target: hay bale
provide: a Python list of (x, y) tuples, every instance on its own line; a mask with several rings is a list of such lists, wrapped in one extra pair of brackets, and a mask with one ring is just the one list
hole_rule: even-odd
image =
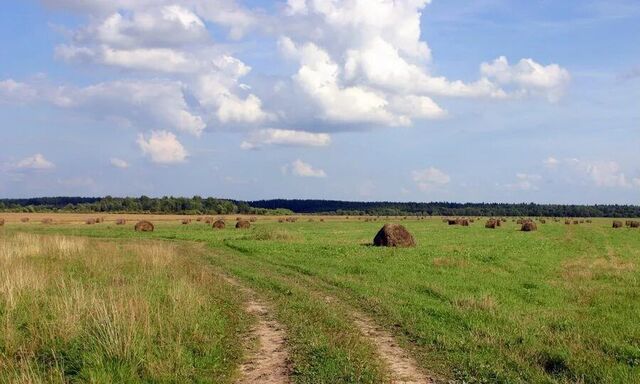
[(214, 222), (212, 226), (213, 229), (224, 229), (226, 225), (225, 221), (221, 219), (219, 219)]
[(485, 228), (494, 229), (495, 229), (500, 225), (500, 221), (492, 219), (489, 219), (485, 224)]
[(134, 228), (136, 232), (153, 232), (154, 230), (154, 226), (151, 222), (144, 220), (143, 221), (139, 221), (135, 226)]
[(23, 223), (28, 223), (30, 219), (26, 217), (24, 217), (19, 220)]
[(205, 223), (208, 224), (212, 224), (214, 221), (215, 220), (211, 217), (207, 217), (206, 219), (205, 217)]
[(546, 220), (544, 219), (540, 219), (540, 223), (542, 224), (546, 224)]
[(395, 247), (413, 247), (416, 245), (415, 240), (412, 235), (408, 232), (404, 226), (396, 224), (385, 224), (376, 235), (373, 242), (374, 246)]
[(632, 221), (630, 224), (630, 228), (640, 228), (640, 221)]
[(238, 221), (237, 222), (235, 226), (236, 229), (249, 229), (251, 225), (249, 221), (247, 220), (242, 220), (242, 219)]
[(198, 222), (200, 222), (204, 219), (202, 217), (198, 217), (196, 220)]
[(323, 222), (326, 220), (323, 218), (322, 218), (318, 221)]
[(586, 223), (592, 223), (592, 221), (593, 220), (590, 219), (586, 220)]
[(468, 219), (458, 219), (457, 222), (458, 225), (465, 226), (469, 226), (470, 224)]
[(577, 220), (573, 220), (573, 222), (571, 222), (575, 225), (578, 225), (579, 223), (579, 221)]
[(184, 225), (187, 225), (191, 223), (191, 219), (184, 219), (180, 222)]
[(49, 218), (45, 218), (41, 220), (42, 224), (53, 224), (53, 219)]
[(535, 222), (531, 221), (526, 221), (522, 224), (521, 231), (527, 232), (534, 231), (538, 230), (537, 229), (537, 226)]
[(621, 228), (623, 227), (623, 223), (621, 221), (615, 220), (614, 222), (613, 220), (612, 228)]
[(571, 223), (571, 221), (569, 220), (565, 220), (565, 225), (570, 225)]
[(250, 217), (249, 220), (251, 223), (257, 222), (257, 217)]
[(0, 226), (4, 226), (5, 224), (5, 219), (0, 219)]
[(285, 223), (285, 219), (283, 218), (279, 218), (278, 221), (280, 223)]
[(445, 221), (449, 224), (447, 225), (456, 225), (458, 224), (458, 220), (456, 219), (448, 219)]
[(115, 224), (118, 225), (124, 225), (126, 224), (126, 220), (121, 218), (117, 219), (116, 218)]
[(97, 223), (96, 219), (90, 218), (88, 219), (86, 219), (85, 223), (88, 225), (92, 225)]
[(625, 226), (630, 227), (631, 223), (631, 220), (626, 220), (625, 222)]

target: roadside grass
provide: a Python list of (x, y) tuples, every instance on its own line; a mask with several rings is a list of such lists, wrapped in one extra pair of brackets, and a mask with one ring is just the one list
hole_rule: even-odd
[[(336, 337), (342, 331), (352, 334), (341, 312), (348, 311), (317, 299), (323, 294), (334, 296), (366, 313), (396, 335), (403, 346), (412, 352), (422, 367), (443, 377), (469, 383), (598, 383), (607, 382), (632, 383), (640, 381), (640, 328), (638, 322), (640, 295), (640, 231), (628, 229), (611, 230), (611, 220), (599, 219), (590, 224), (565, 226), (562, 222), (540, 225), (537, 232), (523, 233), (510, 221), (501, 229), (488, 230), (479, 222), (467, 228), (451, 227), (434, 219), (402, 222), (415, 236), (419, 246), (413, 249), (379, 249), (368, 245), (383, 222), (342, 221), (285, 223), (261, 222), (248, 232), (229, 229), (214, 231), (203, 225), (181, 226), (161, 223), (153, 234), (136, 234), (131, 229), (102, 226), (25, 226), (25, 230), (68, 233), (91, 236), (172, 239), (205, 242), (210, 248), (208, 260), (274, 300), (280, 318), (291, 330), (298, 382), (313, 382), (314, 377), (341, 379), (334, 382), (353, 382), (358, 378), (374, 379), (379, 374), (376, 363), (366, 365), (361, 361), (371, 352), (354, 336), (352, 340), (358, 352), (351, 356), (343, 355), (352, 349), (348, 338)], [(269, 234), (286, 231), (284, 238)]]
[(17, 233), (3, 235), (0, 239), (0, 383), (79, 382), (107, 382), (130, 383), (153, 382), (191, 382), (228, 383), (232, 381), (242, 354), (240, 336), (248, 324), (241, 310), (240, 298), (201, 257), (186, 257), (184, 247), (178, 244), (145, 241), (133, 242), (111, 242), (66, 236)]

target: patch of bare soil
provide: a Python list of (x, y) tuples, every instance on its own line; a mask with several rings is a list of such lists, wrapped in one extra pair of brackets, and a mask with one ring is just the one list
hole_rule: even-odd
[(369, 318), (363, 314), (359, 313), (353, 313), (354, 322), (363, 334), (376, 346), (379, 355), (386, 364), (391, 375), (391, 383), (396, 384), (432, 384), (437, 382), (433, 378), (423, 373), (418, 367), (416, 363), (398, 344), (390, 333), (384, 329), (378, 326)]
[(256, 297), (255, 293), (249, 289), (240, 285), (236, 280), (226, 277), (227, 281), (243, 292), (249, 298), (245, 303), (245, 310), (258, 320), (249, 331), (247, 345), (257, 345), (244, 360), (240, 367), (241, 377), (235, 382), (239, 384), (286, 384), (291, 383), (290, 376), (291, 367), (286, 344), (286, 333), (283, 326), (274, 319), (268, 306)]

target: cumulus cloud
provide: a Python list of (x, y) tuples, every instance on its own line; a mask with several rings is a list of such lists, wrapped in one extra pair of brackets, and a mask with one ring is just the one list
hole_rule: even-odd
[(314, 168), (311, 164), (303, 162), (302, 160), (298, 159), (289, 164), (288, 164), (283, 167), (283, 171), (285, 174), (290, 172), (292, 175), (300, 177), (306, 177), (323, 178), (327, 177), (326, 173), (323, 169)]
[(449, 184), (451, 180), (450, 176), (444, 172), (434, 167), (430, 167), (420, 170), (416, 170), (412, 171), (412, 178), (413, 180), (421, 191), (429, 191), (437, 187), (440, 187)]
[(329, 145), (331, 141), (330, 135), (323, 133), (314, 133), (302, 131), (278, 129), (261, 129), (250, 134), (248, 138), (240, 144), (242, 149), (258, 149), (267, 146), (286, 146), (309, 147), (321, 147)]
[(55, 168), (55, 164), (48, 160), (42, 155), (42, 154), (38, 153), (34, 155), (23, 159), (16, 163), (16, 168), (23, 169), (28, 169), (43, 170)]
[(512, 85), (516, 87), (516, 92), (523, 94), (543, 94), (551, 101), (557, 101), (562, 95), (566, 86), (570, 80), (570, 75), (568, 71), (556, 64), (544, 66), (531, 59), (521, 59), (516, 65), (510, 65), (506, 57), (502, 56), (489, 63), (483, 63), (481, 66), (481, 73), (489, 79), (493, 79), (499, 84), (508, 86)]
[(621, 165), (618, 162), (609, 160), (585, 160), (577, 158), (556, 159), (552, 157), (555, 161), (552, 162), (554, 168), (564, 172), (568, 175), (575, 177), (599, 187), (606, 188), (625, 188), (640, 187), (639, 178), (629, 178), (624, 172)]
[(181, 163), (185, 161), (188, 155), (186, 150), (173, 133), (165, 131), (152, 131), (148, 139), (145, 139), (145, 135), (140, 134), (137, 141), (138, 145), (142, 152), (150, 158), (152, 162), (160, 164), (170, 164)]
[(111, 158), (110, 160), (110, 164), (114, 167), (122, 169), (130, 168), (128, 167), (130, 166), (128, 162), (122, 159), (118, 158)]

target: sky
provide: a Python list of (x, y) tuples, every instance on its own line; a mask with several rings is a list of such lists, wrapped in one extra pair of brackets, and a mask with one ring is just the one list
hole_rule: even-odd
[(72, 196), (208, 196), (237, 199), (302, 198), (381, 201), (525, 202), (575, 204), (640, 204), (640, 3), (636, 0), (527, 1), (505, 0), (287, 0), (28, 0), (2, 2), (0, 27), (0, 197)]

